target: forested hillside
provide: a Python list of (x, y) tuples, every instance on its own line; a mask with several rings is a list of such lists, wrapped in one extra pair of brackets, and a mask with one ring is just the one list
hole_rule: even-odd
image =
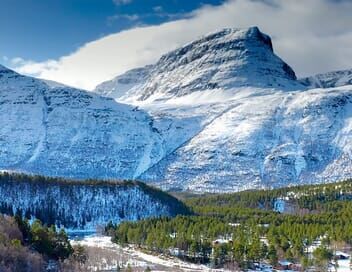
[(53, 224), (59, 227), (64, 227), (70, 229), (74, 229), (95, 230), (98, 225), (102, 225), (110, 221), (117, 223), (126, 220), (137, 220), (150, 217), (169, 216), (174, 216), (178, 214), (187, 214), (188, 210), (183, 203), (179, 201), (175, 198), (159, 190), (149, 187), (142, 183), (127, 181), (104, 181), (94, 180), (80, 181), (16, 174), (4, 173), (0, 175), (0, 212), (6, 214), (12, 215), (17, 213), (29, 219), (36, 218), (49, 225)]

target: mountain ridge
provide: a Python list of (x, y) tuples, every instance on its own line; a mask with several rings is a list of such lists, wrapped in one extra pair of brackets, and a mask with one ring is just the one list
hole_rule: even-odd
[(348, 69), (344, 70), (341, 70), (333, 71), (325, 73), (321, 73), (316, 75), (303, 78), (299, 79), (300, 82), (308, 87), (313, 88), (326, 88), (339, 87), (347, 85), (352, 85), (352, 69)]

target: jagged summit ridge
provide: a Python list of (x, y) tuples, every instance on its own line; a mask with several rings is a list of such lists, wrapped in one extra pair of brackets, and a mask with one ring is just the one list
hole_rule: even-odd
[(331, 72), (318, 74), (316, 75), (300, 79), (300, 82), (308, 87), (313, 88), (329, 88), (343, 86), (348, 85), (352, 85), (352, 69), (349, 69), (345, 70), (333, 71)]
[[(141, 80), (135, 80), (136, 84), (124, 88), (117, 84), (115, 80), (104, 83), (97, 88), (96, 92), (127, 102), (133, 99), (143, 101), (153, 97), (157, 99), (184, 96), (193, 92), (214, 89), (230, 89), (248, 86), (264, 88), (278, 88), (285, 89), (304, 88), (296, 79), (294, 71), (274, 53), (270, 37), (262, 32), (256, 27), (245, 29), (237, 29), (229, 28), (210, 34), (164, 55), (153, 65), (143, 69), (146, 76), (140, 77), (135, 69), (119, 77), (121, 78), (134, 76)], [(109, 86), (108, 90), (102, 90), (101, 86)]]

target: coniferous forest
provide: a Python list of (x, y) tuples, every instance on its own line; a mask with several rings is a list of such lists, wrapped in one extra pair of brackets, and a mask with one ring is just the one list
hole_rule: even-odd
[[(226, 266), (241, 269), (252, 267), (257, 262), (266, 261), (274, 267), (278, 265), (278, 261), (284, 259), (294, 262), (303, 270), (312, 265), (326, 271), (328, 263), (334, 259), (333, 250), (348, 248), (352, 243), (352, 181), (346, 181), (338, 183), (323, 185), (311, 185), (271, 190), (249, 191), (229, 194), (196, 196), (188, 194), (178, 195), (194, 213), (190, 216), (178, 216), (174, 218), (167, 217), (142, 220), (137, 222), (125, 222), (115, 226), (110, 223), (105, 230), (112, 235), (114, 242), (121, 244), (133, 244), (145, 250), (170, 255), (174, 255), (186, 260), (198, 263), (207, 263), (215, 267), (221, 267)], [(285, 207), (280, 210), (277, 203), (284, 203)]]
[(158, 189), (150, 187), (141, 182), (133, 181), (126, 181), (82, 180), (74, 180), (41, 176), (35, 176), (5, 172), (0, 174), (0, 213), (9, 215), (20, 214), (28, 219), (35, 218), (40, 220), (47, 225), (55, 225), (60, 228), (95, 231), (97, 225), (104, 225), (111, 220), (116, 223), (126, 220), (136, 220), (143, 219), (147, 217), (164, 215), (173, 216), (179, 214), (185, 214), (189, 213), (188, 209), (183, 203), (172, 196)]

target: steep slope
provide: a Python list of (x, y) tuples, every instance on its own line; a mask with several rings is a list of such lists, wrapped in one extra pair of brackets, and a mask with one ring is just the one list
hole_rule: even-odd
[(314, 76), (303, 78), (299, 80), (300, 82), (308, 87), (313, 88), (327, 88), (343, 86), (348, 85), (352, 85), (352, 70), (350, 69), (351, 70), (347, 70), (335, 71), (326, 73), (318, 74)]
[(142, 219), (150, 217), (167, 216), (174, 216), (178, 214), (187, 214), (189, 212), (185, 205), (173, 197), (161, 191), (148, 187), (141, 183), (131, 182), (95, 181), (91, 180), (87, 181), (77, 181), (57, 179), (50, 179), (43, 177), (35, 177), (14, 174), (10, 175), (6, 174), (0, 174), (0, 212), (5, 214), (20, 213), (24, 216), (40, 219), (42, 222), (76, 230), (81, 229), (95, 231), (97, 226), (101, 226), (105, 225), (110, 221), (117, 223), (127, 220), (129, 221)]
[(1, 66), (0, 73), (0, 135), (0, 169), (5, 169), (37, 173), (54, 176), (62, 176), (80, 178), (121, 178), (125, 179), (134, 178), (162, 157), (162, 140), (158, 134), (152, 126), (152, 119), (144, 112), (133, 107), (116, 103), (113, 99), (103, 98), (91, 93), (66, 87), (57, 87), (51, 88), (41, 81), (36, 79), (20, 75)]
[[(245, 29), (226, 29), (213, 33), (162, 56), (155, 65), (142, 68), (143, 76), (138, 75), (135, 70), (130, 71), (114, 80), (99, 85), (96, 91), (125, 102), (131, 102), (160, 99), (166, 99), (183, 96), (194, 92), (215, 89), (230, 89), (247, 86), (275, 88), (295, 89), (303, 87), (296, 80), (295, 72), (274, 53), (270, 37), (264, 34), (256, 27)], [(140, 76), (138, 80), (133, 80), (131, 85), (120, 86), (119, 79), (130, 78), (132, 74), (134, 78)], [(101, 86), (108, 86), (109, 90), (101, 91)]]

